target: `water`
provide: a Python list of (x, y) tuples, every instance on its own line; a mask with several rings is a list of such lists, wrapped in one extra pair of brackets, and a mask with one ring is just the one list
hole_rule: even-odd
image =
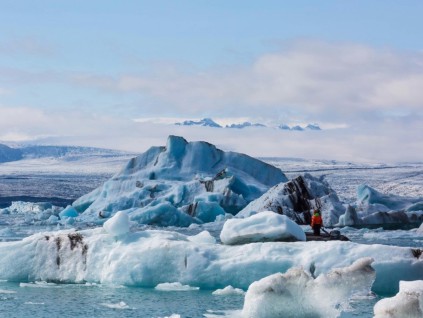
[(17, 283), (0, 282), (0, 316), (5, 317), (111, 317), (164, 317), (178, 314), (187, 318), (203, 317), (203, 315), (217, 310), (233, 310), (242, 308), (243, 300), (243, 295), (219, 296), (213, 296), (211, 291), (177, 291), (167, 292), (150, 289), (115, 286), (66, 284), (58, 285), (46, 283), (29, 287), (21, 286)]
[[(59, 285), (46, 283), (27, 287), (31, 284), (24, 284), (5, 282), (0, 282), (0, 317), (7, 317), (80, 317), (148, 317), (154, 318), (163, 317), (168, 317), (173, 314), (177, 314), (184, 318), (211, 317), (231, 317), (238, 316), (243, 304), (244, 296), (240, 295), (217, 296), (212, 295), (212, 291), (157, 291), (153, 289), (137, 288), (118, 286), (63, 284)], [(350, 310), (343, 312), (340, 317), (344, 318), (355, 317), (373, 317), (373, 306), (381, 298), (370, 296), (356, 299), (352, 301)]]

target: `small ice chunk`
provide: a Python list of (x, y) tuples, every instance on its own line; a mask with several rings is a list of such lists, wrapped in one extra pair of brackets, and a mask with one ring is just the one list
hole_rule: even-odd
[(394, 297), (382, 299), (374, 305), (374, 318), (399, 318), (403, 317), (412, 318), (419, 318), (423, 317), (423, 280), (418, 280), (416, 281), (400, 281), (400, 290)]
[(171, 283), (164, 283), (158, 284), (155, 288), (156, 290), (165, 291), (191, 291), (197, 290), (201, 289), (198, 287), (194, 287), (187, 285), (183, 285), (179, 282), (175, 282)]
[(298, 268), (292, 268), (284, 274), (279, 273), (271, 275), (251, 284), (246, 294), (243, 310), (243, 317), (253, 318), (258, 317), (262, 318), (285, 317), (337, 317), (342, 309), (347, 306), (349, 301), (353, 296), (358, 295), (368, 294), (375, 278), (375, 270), (370, 266), (374, 259), (368, 258), (364, 258), (355, 262), (351, 266), (339, 269), (335, 269), (328, 273), (320, 275), (315, 279), (302, 269)]
[(42, 288), (57, 288), (61, 286), (59, 285), (54, 283), (50, 283), (43, 281), (35, 281), (37, 282), (24, 283), (20, 283), (19, 287), (25, 287)]
[(15, 294), (16, 292), (17, 291), (8, 290), (0, 289), (0, 294)]
[(188, 239), (189, 241), (200, 244), (216, 244), (216, 239), (207, 231), (203, 231), (198, 234), (194, 236), (189, 236)]
[(223, 243), (229, 245), (266, 241), (305, 241), (306, 237), (304, 232), (301, 227), (284, 215), (280, 215), (271, 211), (265, 211), (251, 216), (244, 219), (239, 219), (235, 218), (226, 221), (220, 234), (220, 238)]
[(130, 225), (129, 218), (126, 212), (120, 211), (118, 211), (112, 218), (106, 221), (103, 225), (103, 227), (107, 232), (108, 233), (113, 236), (121, 236), (128, 233)]
[(233, 286), (229, 285), (222, 289), (218, 289), (213, 292), (212, 294), (215, 295), (223, 296), (234, 295), (244, 295), (245, 293), (242, 289), (231, 287)]
[(118, 303), (101, 303), (102, 306), (113, 309), (128, 309), (130, 308), (125, 302), (121, 301)]
[(59, 217), (55, 216), (56, 215), (52, 215), (47, 219), (47, 223), (50, 224), (55, 224), (59, 221)]

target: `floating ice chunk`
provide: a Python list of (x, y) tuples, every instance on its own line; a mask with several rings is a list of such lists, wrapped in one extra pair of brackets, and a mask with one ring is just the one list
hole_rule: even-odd
[(61, 286), (59, 285), (54, 283), (50, 283), (43, 281), (35, 281), (37, 282), (24, 283), (20, 283), (19, 286), (22, 287), (40, 288), (57, 288)]
[(306, 237), (304, 232), (301, 227), (284, 215), (280, 215), (271, 211), (265, 211), (244, 219), (231, 219), (226, 221), (220, 234), (220, 238), (223, 243), (229, 245), (239, 244), (252, 242), (271, 241), (305, 241)]
[(128, 214), (122, 211), (119, 211), (110, 219), (106, 221), (103, 225), (103, 227), (107, 232), (108, 233), (113, 236), (121, 236), (128, 233), (130, 224)]
[(113, 309), (130, 309), (130, 308), (125, 302), (121, 301), (118, 303), (101, 303), (102, 306)]
[(194, 287), (187, 285), (183, 285), (179, 282), (176, 282), (172, 283), (164, 283), (158, 284), (155, 288), (156, 290), (165, 291), (191, 291), (197, 290), (201, 289), (198, 287)]
[(63, 219), (73, 217), (73, 218), (78, 216), (78, 213), (75, 208), (69, 205), (64, 209), (59, 214), (60, 219)]
[(382, 299), (374, 305), (374, 310), (375, 318), (400, 318), (404, 317), (411, 318), (419, 318), (423, 317), (423, 280), (416, 281), (400, 281), (400, 290), (394, 297)]
[(216, 239), (207, 231), (203, 231), (198, 234), (194, 236), (189, 236), (188, 239), (189, 241), (194, 242), (200, 244), (216, 244)]
[(0, 289), (0, 294), (15, 294), (16, 292), (17, 291), (8, 290)]
[(229, 285), (222, 289), (218, 289), (213, 292), (212, 294), (215, 295), (223, 296), (234, 295), (244, 295), (245, 293), (242, 289), (231, 287), (233, 286)]
[(347, 305), (350, 298), (357, 293), (369, 293), (372, 284), (375, 278), (375, 272), (371, 265), (373, 259), (369, 258), (365, 258), (357, 261), (349, 267), (339, 269), (335, 269), (327, 274), (323, 274), (315, 279), (303, 270), (296, 268), (292, 268), (284, 274), (274, 274), (257, 281), (250, 285), (246, 294), (243, 310), (243, 317), (258, 317), (262, 318), (283, 317), (334, 317), (338, 316), (343, 307)]

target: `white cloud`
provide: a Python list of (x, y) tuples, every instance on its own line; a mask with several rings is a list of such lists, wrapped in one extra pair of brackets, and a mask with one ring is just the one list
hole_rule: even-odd
[(92, 146), (142, 152), (154, 145), (165, 145), (167, 136), (171, 134), (183, 136), (190, 141), (203, 140), (210, 142), (225, 150), (237, 151), (254, 156), (275, 156), (346, 160), (358, 162), (363, 161), (393, 162), (402, 161), (422, 161), (423, 136), (423, 126), (420, 118), (414, 119), (407, 117), (397, 120), (376, 123), (372, 126), (363, 125), (345, 129), (333, 129), (316, 132), (311, 131), (301, 132), (285, 131), (269, 128), (225, 129), (202, 127), (190, 127), (149, 123), (141, 123), (112, 117), (73, 112), (63, 113), (51, 113), (25, 108), (0, 107), (0, 138), (4, 141), (28, 141), (32, 138), (33, 142), (49, 144), (58, 144)]
[[(48, 85), (53, 82), (70, 85), (77, 91), (79, 87), (95, 89), (95, 93), (102, 97), (116, 94), (120, 105), (126, 105), (122, 96), (140, 96), (139, 113), (144, 116), (136, 121), (130, 119), (127, 113), (132, 104), (118, 110), (126, 119), (100, 112), (94, 115), (89, 109), (84, 112), (57, 109), (54, 113), (28, 107), (0, 107), (0, 139), (26, 140), (31, 135), (35, 140), (53, 143), (74, 144), (112, 148), (141, 152), (153, 145), (164, 145), (168, 134), (182, 135), (190, 140), (206, 140), (223, 148), (246, 153), (255, 156), (280, 156), (365, 161), (372, 160), (384, 162), (415, 160), (422, 161), (423, 139), (423, 52), (404, 52), (372, 48), (361, 45), (303, 41), (284, 46), (280, 51), (260, 56), (252, 63), (243, 67), (195, 71), (168, 67), (142, 74), (123, 74), (119, 76), (41, 72), (39, 73), (2, 69), (0, 74), (11, 83), (35, 83)], [(273, 129), (218, 129), (203, 127), (178, 127), (170, 124), (188, 119), (198, 119), (210, 116), (222, 125), (243, 121), (258, 122), (269, 124), (302, 124), (316, 122), (325, 130), (319, 132), (285, 132)]]
[(199, 114), (214, 112), (215, 117), (248, 117), (261, 116), (305, 120), (340, 120), (360, 118), (365, 113), (377, 113), (381, 111), (391, 111), (399, 107), (411, 111), (421, 111), (423, 104), (423, 76), (423, 53), (417, 51), (413, 53), (372, 48), (360, 45), (350, 44), (329, 43), (316, 41), (302, 41), (289, 44), (278, 52), (260, 56), (253, 63), (242, 68), (184, 72), (177, 68), (158, 71), (143, 75), (123, 75), (117, 78), (99, 77), (79, 78), (79, 84), (91, 85), (128, 93), (133, 92), (155, 99), (157, 103), (157, 113), (169, 113), (170, 109), (190, 116), (205, 117)]

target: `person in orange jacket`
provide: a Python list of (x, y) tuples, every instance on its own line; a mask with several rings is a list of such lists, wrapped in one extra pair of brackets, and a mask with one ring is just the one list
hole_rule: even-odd
[(313, 215), (311, 219), (311, 226), (313, 229), (314, 233), (315, 234), (313, 235), (320, 236), (320, 230), (323, 225), (322, 220), (321, 214), (319, 209), (315, 209), (313, 213)]

